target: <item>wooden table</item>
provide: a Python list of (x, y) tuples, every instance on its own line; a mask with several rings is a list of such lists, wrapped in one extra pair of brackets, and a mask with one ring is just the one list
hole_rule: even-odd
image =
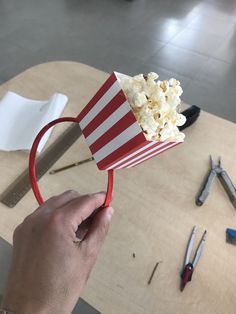
[[(232, 123), (202, 111), (199, 121), (186, 131), (186, 139), (185, 143), (132, 169), (117, 171), (116, 176), (113, 206), (115, 210), (113, 222), (108, 236), (82, 297), (105, 314), (175, 314), (217, 313), (236, 314), (236, 247), (225, 242), (225, 228), (230, 227), (236, 228), (236, 212), (217, 179), (204, 206), (196, 207), (194, 200), (197, 191), (209, 166), (209, 153), (215, 157), (222, 156), (224, 167), (236, 183), (236, 166), (235, 162), (236, 150), (236, 125)], [(17, 76), (0, 87), (0, 97), (9, 89), (26, 97), (36, 99), (47, 99), (56, 91), (64, 93), (69, 96), (69, 102), (62, 116), (77, 115), (108, 76), (108, 74), (79, 63), (69, 62), (53, 62), (36, 66)], [(83, 193), (105, 189), (106, 174), (97, 170), (95, 163), (90, 163), (63, 172), (53, 176), (46, 174), (40, 181), (41, 190), (45, 198), (71, 188), (76, 189)], [(198, 227), (197, 241), (206, 228), (208, 232), (206, 245), (201, 259), (191, 280), (183, 293), (179, 292), (180, 274), (187, 241), (193, 225)], [(13, 210), (0, 203), (0, 236), (11, 243), (13, 230), (20, 223), (24, 217), (38, 206), (31, 190)], [(0, 152), (0, 191), (4, 190), (27, 166), (28, 154), (24, 152)], [(87, 146), (82, 138), (55, 164), (54, 168), (90, 156)], [(146, 284), (157, 260), (161, 262), (150, 286)], [(66, 127), (66, 124), (54, 130), (48, 144)]]

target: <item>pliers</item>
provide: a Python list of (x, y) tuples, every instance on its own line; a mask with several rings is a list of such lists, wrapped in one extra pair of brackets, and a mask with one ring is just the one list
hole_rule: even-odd
[(196, 198), (196, 205), (201, 206), (205, 201), (209, 193), (211, 185), (212, 185), (214, 180), (216, 176), (218, 176), (233, 205), (236, 209), (236, 190), (231, 180), (226, 171), (222, 169), (222, 162), (220, 157), (218, 163), (219, 164), (214, 164), (212, 157), (213, 156), (210, 156), (211, 166), (211, 168), (208, 174), (204, 180), (201, 188)]
[(190, 257), (193, 247), (196, 231), (196, 226), (194, 226), (187, 246), (184, 262), (184, 264), (181, 276), (181, 281), (180, 290), (183, 291), (187, 283), (187, 282), (191, 281), (193, 272), (194, 271), (199, 260), (201, 256), (205, 242), (206, 235), (207, 231), (205, 230), (199, 243), (192, 262), (190, 262)]

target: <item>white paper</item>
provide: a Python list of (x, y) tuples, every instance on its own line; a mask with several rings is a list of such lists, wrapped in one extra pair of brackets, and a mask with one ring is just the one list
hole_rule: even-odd
[[(8, 151), (23, 150), (30, 150), (35, 138), (41, 129), (47, 124), (60, 116), (68, 100), (68, 97), (59, 93), (55, 93), (49, 100), (43, 101), (28, 99), (12, 92), (7, 92), (0, 102), (0, 150)], [(42, 139), (38, 147), (38, 153), (42, 150), (48, 139), (52, 130), (51, 128)]]

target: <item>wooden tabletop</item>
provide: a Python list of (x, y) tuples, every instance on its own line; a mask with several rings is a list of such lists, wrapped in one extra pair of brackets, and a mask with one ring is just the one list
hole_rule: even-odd
[[(205, 204), (201, 208), (195, 205), (195, 196), (204, 177), (209, 168), (209, 154), (216, 158), (220, 155), (223, 161), (223, 166), (236, 184), (236, 125), (232, 123), (202, 111), (198, 122), (185, 131), (186, 142), (132, 169), (121, 170), (116, 172), (113, 206), (115, 213), (110, 231), (82, 297), (104, 314), (203, 314), (236, 314), (236, 247), (225, 242), (225, 231), (228, 226), (236, 229), (236, 212), (219, 181), (216, 181)], [(55, 92), (65, 93), (69, 98), (69, 102), (62, 116), (77, 115), (109, 75), (83, 64), (72, 62), (52, 62), (33, 67), (0, 86), (0, 98), (8, 89), (29, 98), (38, 99), (47, 99)], [(105, 190), (106, 184), (106, 173), (98, 170), (95, 164), (92, 162), (54, 175), (45, 174), (40, 181), (40, 188), (45, 198), (68, 189), (75, 189), (83, 193)], [(197, 226), (196, 245), (203, 232), (207, 228), (207, 239), (203, 254), (190, 282), (182, 294), (179, 290), (180, 276), (186, 245), (193, 225)], [(11, 243), (13, 230), (21, 220), (38, 206), (31, 190), (12, 210), (0, 203), (0, 236)], [(0, 152), (0, 193), (27, 167), (28, 157), (27, 152)], [(81, 137), (61, 158), (54, 166), (54, 168), (91, 156), (88, 148)], [(51, 143), (67, 125), (57, 127), (53, 132), (47, 145)], [(159, 264), (151, 285), (146, 284), (157, 261), (163, 261)]]

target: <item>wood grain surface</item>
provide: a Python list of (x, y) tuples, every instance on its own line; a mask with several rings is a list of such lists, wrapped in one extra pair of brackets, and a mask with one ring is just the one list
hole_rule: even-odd
[[(115, 212), (110, 231), (82, 297), (104, 314), (221, 314), (236, 314), (236, 247), (225, 242), (225, 230), (228, 226), (236, 229), (236, 212), (219, 181), (216, 181), (205, 204), (201, 207), (196, 207), (194, 198), (209, 167), (209, 154), (216, 158), (220, 155), (223, 161), (223, 166), (236, 184), (236, 125), (232, 123), (202, 111), (197, 123), (185, 131), (186, 135), (186, 142), (134, 168), (116, 172), (113, 205)], [(108, 74), (82, 64), (73, 62), (53, 62), (33, 67), (0, 86), (0, 97), (10, 90), (29, 98), (38, 99), (47, 99), (55, 92), (65, 93), (69, 98), (69, 102), (63, 114), (75, 116), (87, 103), (108, 76)], [(99, 171), (95, 164), (91, 162), (53, 175), (45, 174), (40, 181), (40, 187), (45, 199), (68, 189), (75, 189), (83, 193), (106, 189), (106, 173)], [(208, 231), (206, 245), (199, 263), (193, 275), (192, 282), (188, 284), (183, 293), (179, 292), (180, 274), (186, 246), (193, 225), (198, 227), (196, 240), (199, 240), (204, 230)], [(25, 217), (38, 206), (31, 190), (14, 209), (10, 209), (0, 203), (0, 235), (11, 244), (13, 230)], [(27, 167), (28, 152), (0, 152), (0, 193)], [(56, 168), (90, 156), (89, 149), (81, 137), (53, 167)], [(55, 128), (47, 145), (51, 143), (67, 125)], [(163, 261), (159, 265), (150, 285), (146, 284), (157, 261)]]

